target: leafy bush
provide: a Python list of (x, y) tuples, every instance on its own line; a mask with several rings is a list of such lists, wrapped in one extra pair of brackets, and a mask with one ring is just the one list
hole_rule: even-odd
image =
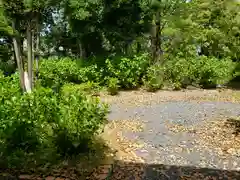
[(159, 65), (152, 65), (154, 66), (150, 66), (147, 70), (147, 72), (143, 79), (144, 85), (147, 90), (153, 92), (158, 90), (162, 88), (163, 88), (164, 84), (164, 75), (163, 68)]
[(96, 133), (98, 133), (102, 126), (105, 122), (105, 118), (107, 111), (107, 106), (104, 104), (100, 104), (98, 98), (88, 98), (82, 94), (80, 90), (76, 90), (75, 92), (62, 92), (61, 99), (59, 103), (60, 109), (60, 120), (58, 123), (58, 128), (54, 129), (55, 138), (54, 142), (58, 149), (61, 154), (70, 154), (85, 151), (89, 143)]
[(48, 89), (42, 89), (42, 88), (32, 93), (27, 93), (21, 96), (12, 94), (9, 92), (12, 98), (0, 104), (1, 115), (0, 116), (0, 121), (2, 146), (4, 146), (7, 151), (15, 149), (19, 149), (25, 151), (34, 151), (44, 141), (46, 132), (45, 132), (48, 128), (49, 124), (55, 122), (58, 117), (58, 106), (57, 99), (54, 95), (52, 91)]
[(104, 83), (103, 78), (103, 69), (99, 69), (97, 65), (96, 64), (92, 64), (94, 65), (91, 65), (79, 68), (78, 75), (78, 81), (82, 83), (93, 82), (97, 83), (102, 84)]
[(240, 79), (240, 62), (237, 62), (236, 65), (236, 67), (234, 71), (234, 77), (233, 81), (238, 81), (239, 83)]
[(75, 60), (72, 60), (68, 58), (64, 58), (59, 60), (51, 59), (44, 59), (39, 62), (41, 62), (39, 68), (39, 78), (42, 86), (47, 87), (55, 88), (58, 89), (66, 82), (79, 82), (79, 69)]
[(45, 87), (50, 87), (55, 89), (59, 91), (62, 85), (66, 83), (86, 83), (90, 81), (92, 82), (101, 83), (102, 79), (102, 75), (101, 68), (100, 70), (96, 64), (95, 64), (87, 66), (80, 66), (81, 62), (77, 62), (82, 60), (73, 60), (69, 58), (64, 58), (59, 60), (47, 59), (41, 60), (41, 62), (39, 70), (39, 77), (41, 85)]
[(233, 77), (233, 73), (235, 66), (235, 64), (229, 59), (220, 60), (216, 58), (212, 57), (201, 56), (199, 59), (197, 59), (195, 64), (193, 65), (197, 68), (195, 74), (196, 81), (202, 86), (205, 87), (214, 87), (218, 84), (225, 84), (229, 82)]
[(185, 59), (180, 58), (176, 58), (173, 60), (171, 60), (166, 63), (163, 68), (164, 72), (164, 79), (170, 83), (173, 87), (173, 88), (177, 90), (182, 88), (188, 84), (189, 78), (191, 78), (192, 68), (191, 64)]
[[(30, 93), (25, 93), (21, 95), (20, 93), (13, 94), (12, 91), (4, 91), (8, 98), (3, 100), (1, 96), (0, 111), (0, 135), (1, 139), (0, 143), (1, 155), (1, 162), (10, 163), (9, 161), (16, 157), (16, 152), (26, 156), (20, 157), (23, 162), (25, 158), (36, 152), (43, 151), (50, 148), (55, 149), (62, 155), (70, 155), (73, 153), (78, 153), (84, 151), (89, 143), (90, 143), (95, 134), (99, 133), (103, 124), (104, 124), (107, 111), (107, 105), (101, 104), (97, 98), (89, 98), (82, 94), (80, 90), (62, 92), (58, 93), (53, 92), (51, 89), (39, 88)], [(4, 87), (9, 87), (8, 81), (5, 81)], [(19, 161), (13, 161), (20, 165)]]
[(117, 59), (116, 58), (112, 60), (108, 59), (106, 61), (107, 70), (106, 75), (107, 73), (109, 77), (113, 78), (117, 78), (119, 81), (119, 86), (122, 88), (127, 88), (127, 89), (131, 88), (135, 88), (142, 84), (142, 77), (144, 74), (147, 68), (149, 60), (148, 59), (148, 54), (144, 54), (140, 56), (135, 56), (132, 58), (127, 58), (125, 57)]
[(109, 91), (115, 94), (119, 88), (126, 89), (136, 88), (142, 85), (143, 83), (148, 90), (153, 91), (162, 88), (163, 84), (169, 84), (176, 90), (187, 87), (189, 85), (200, 85), (203, 87), (209, 87), (216, 86), (216, 84), (226, 84), (233, 76), (234, 63), (230, 59), (221, 60), (211, 57), (200, 56), (194, 57), (195, 56), (185, 57), (176, 57), (169, 60), (164, 64), (161, 67), (157, 65), (148, 68), (149, 63), (148, 54), (141, 54), (143, 55), (126, 58), (128, 57), (122, 57), (114, 56), (108, 59), (103, 64), (103, 61), (99, 62), (95, 59), (91, 61), (94, 64), (79, 60), (78, 61), (65, 58), (66, 59), (54, 60), (42, 60), (40, 68), (40, 82), (45, 87), (50, 87), (58, 90), (59, 92), (61, 86), (66, 83), (84, 83), (83, 87), (88, 85), (87, 91), (91, 88), (90, 83), (96, 83), (100, 86), (107, 86)]
[(10, 76), (5, 77), (1, 71), (0, 72), (0, 102), (10, 98), (13, 96), (11, 95), (17, 95), (17, 94), (19, 95), (21, 91), (20, 90), (20, 84), (19, 77), (18, 73), (16, 73)]
[(119, 85), (118, 86), (119, 80), (116, 78), (108, 78), (108, 83), (107, 84), (108, 88), (108, 92), (112, 95), (116, 95), (118, 93)]
[(93, 83), (95, 82), (87, 81), (89, 82), (79, 84), (67, 83), (69, 84), (64, 84), (62, 88), (62, 92), (68, 93), (67, 92), (71, 93), (74, 92), (72, 93), (78, 92), (86, 94), (91, 94), (91, 95), (99, 92), (101, 88), (98, 83)]
[(198, 57), (180, 58), (175, 58), (175, 59), (167, 62), (164, 66), (164, 71), (165, 81), (169, 81), (173, 86), (175, 89), (179, 89), (184, 88), (188, 85), (193, 84), (198, 84), (205, 88), (208, 87), (214, 87), (218, 84), (224, 84), (231, 80), (233, 77), (233, 71), (235, 67), (235, 64), (230, 60), (229, 59), (221, 60), (214, 58), (203, 56)]
[(119, 82), (119, 86), (122, 88), (135, 88), (142, 84), (142, 78), (141, 78), (144, 74), (148, 65), (148, 55), (144, 54), (140, 56), (134, 56), (133, 58), (119, 57), (111, 57), (111, 59), (106, 59), (105, 64), (101, 63), (93, 61), (95, 64), (84, 63), (83, 61), (72, 60), (67, 58), (58, 60), (49, 59), (47, 60), (41, 60), (39, 71), (39, 77), (41, 84), (45, 87), (49, 87), (57, 89), (59, 91), (60, 87), (65, 83), (83, 83), (92, 82), (97, 83), (100, 85), (107, 85), (113, 80), (107, 78), (117, 78)]

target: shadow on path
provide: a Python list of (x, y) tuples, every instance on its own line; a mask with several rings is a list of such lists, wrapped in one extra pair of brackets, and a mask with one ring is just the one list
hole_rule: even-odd
[(110, 179), (111, 180), (115, 180), (119, 179), (124, 180), (239, 180), (240, 178), (240, 171), (235, 171), (215, 169), (195, 167), (191, 166), (179, 166), (159, 164), (150, 164), (132, 163), (117, 161), (115, 164), (112, 175)]

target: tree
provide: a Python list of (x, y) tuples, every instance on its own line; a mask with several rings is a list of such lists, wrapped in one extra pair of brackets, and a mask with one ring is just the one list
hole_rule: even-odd
[(166, 27), (168, 27), (171, 22), (172, 18), (178, 16), (181, 11), (182, 5), (186, 2), (182, 0), (149, 0), (147, 4), (147, 8), (146, 10), (150, 12), (149, 16), (152, 16), (151, 20), (152, 24), (151, 33), (151, 37), (152, 55), (153, 63), (159, 61), (163, 61), (162, 57), (163, 51), (163, 32)]
[(199, 31), (195, 31), (195, 39), (197, 43), (201, 46), (201, 54), (208, 56), (214, 56), (218, 58), (222, 58), (229, 57), (236, 61), (240, 58), (240, 49), (239, 45), (240, 39), (240, 20), (239, 22), (240, 16), (240, 5), (233, 1), (225, 0), (196, 0), (189, 3), (189, 9), (191, 24), (192, 27)]
[[(2, 5), (2, 9), (3, 15), (2, 17), (8, 20), (3, 26), (5, 29), (8, 28), (10, 23), (12, 24), (12, 29), (13, 33), (12, 36), (15, 55), (17, 62), (20, 75), (21, 86), (24, 91), (26, 90), (24, 83), (26, 80), (24, 76), (23, 53), (21, 39), (27, 39), (28, 63), (28, 74), (30, 87), (28, 88), (32, 89), (33, 85), (33, 48), (34, 40), (33, 36), (35, 31), (37, 36), (36, 40), (39, 42), (39, 38), (40, 28), (41, 24), (43, 24), (44, 20), (51, 12), (51, 8), (56, 2), (53, 0), (15, 0), (3, 0)], [(26, 31), (25, 35), (23, 35), (23, 31)], [(39, 47), (39, 45), (36, 46)]]

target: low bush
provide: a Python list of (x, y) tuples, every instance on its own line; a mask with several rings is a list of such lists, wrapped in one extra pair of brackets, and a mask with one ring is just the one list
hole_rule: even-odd
[[(20, 167), (22, 162), (26, 161), (26, 158), (32, 154), (40, 154), (36, 152), (42, 152), (49, 153), (49, 149), (57, 152), (62, 155), (71, 155), (75, 153), (83, 152), (88, 146), (95, 134), (99, 133), (105, 121), (105, 117), (107, 113), (107, 107), (105, 104), (101, 104), (97, 98), (91, 98), (87, 97), (77, 90), (69, 92), (68, 91), (56, 93), (51, 90), (42, 87), (34, 90), (32, 93), (14, 94), (10, 91), (8, 91), (8, 99), (6, 99), (0, 103), (0, 135), (1, 139), (0, 143), (1, 155), (1, 165), (3, 164), (7, 166), (12, 165), (13, 162)], [(23, 155), (17, 160), (16, 153)], [(5, 84), (4, 88), (10, 86)]]
[(143, 54), (139, 56), (135, 56), (132, 58), (121, 57), (111, 59), (113, 60), (107, 59), (106, 62), (106, 73), (108, 77), (113, 78), (117, 78), (119, 82), (118, 83), (121, 88), (126, 89), (136, 88), (140, 86), (142, 83), (142, 78), (145, 73), (148, 66), (149, 61), (148, 56), (147, 54)]
[(179, 58), (175, 58), (175, 59), (167, 62), (164, 66), (164, 76), (165, 81), (169, 81), (175, 89), (179, 89), (184, 88), (188, 85), (194, 84), (198, 84), (204, 88), (212, 87), (216, 87), (217, 84), (225, 84), (230, 81), (233, 77), (233, 73), (235, 65), (231, 60), (227, 59), (222, 60), (211, 57), (200, 56), (200, 57)]
[(97, 93), (103, 88), (97, 83), (93, 83), (95, 82), (87, 81), (89, 82), (78, 84), (70, 83), (64, 84), (62, 88), (62, 92), (69, 93), (76, 93), (78, 92), (83, 93), (87, 95), (92, 95)]
[(188, 84), (187, 82), (191, 76), (192, 71), (191, 66), (187, 60), (186, 59), (178, 58), (173, 59), (175, 60), (171, 60), (166, 63), (163, 67), (164, 75), (164, 80), (169, 82), (173, 87), (174, 89), (178, 90), (182, 88)]
[(19, 77), (18, 73), (16, 73), (10, 76), (5, 77), (1, 71), (0, 72), (0, 102), (4, 102), (3, 101), (8, 99), (12, 97), (12, 95), (19, 95), (21, 93), (20, 88), (20, 84)]
[(58, 123), (58, 128), (54, 129), (55, 139), (55, 144), (60, 153), (65, 155), (69, 154), (82, 152), (87, 149), (89, 143), (96, 133), (100, 132), (102, 126), (106, 121), (105, 117), (107, 113), (107, 106), (104, 104), (100, 104), (99, 99), (97, 98), (88, 98), (79, 91), (77, 90), (74, 92), (63, 92), (59, 103), (60, 109), (60, 120)]
[(78, 71), (78, 82), (84, 83), (91, 82), (97, 83), (102, 85), (103, 83), (104, 85), (104, 78), (103, 69), (101, 69), (96, 65), (98, 64), (94, 64), (92, 65), (87, 66), (83, 67), (80, 67)]
[(154, 65), (150, 67), (147, 70), (146, 74), (143, 78), (144, 85), (147, 90), (151, 92), (157, 91), (158, 90), (162, 88), (163, 88), (164, 84), (164, 73), (163, 68), (159, 65)]
[[(34, 153), (43, 146), (47, 145), (48, 147), (50, 142), (49, 138), (51, 134), (51, 127), (54, 122), (58, 120), (58, 114), (59, 110), (58, 106), (57, 97), (53, 94), (52, 90), (46, 89), (40, 89), (29, 94), (28, 93), (21, 95), (16, 95), (9, 92), (12, 97), (6, 101), (2, 102), (0, 105), (0, 133), (1, 141), (0, 146), (2, 154), (1, 155), (1, 162), (8, 166), (12, 166), (12, 160), (15, 159), (15, 166), (21, 166), (27, 155)], [(16, 153), (21, 153), (25, 156), (15, 157)]]
[(107, 79), (107, 84), (108, 92), (111, 94), (109, 95), (114, 95), (118, 94), (119, 86), (119, 80), (116, 78), (111, 78), (113, 77)]
[(196, 81), (203, 87), (205, 88), (212, 87), (216, 87), (217, 84), (221, 84), (222, 85), (227, 83), (234, 77), (233, 72), (235, 68), (235, 63), (234, 63), (229, 59), (224, 59), (222, 60), (212, 57), (201, 56), (199, 59), (196, 59), (194, 64), (193, 65), (195, 68), (195, 72), (193, 73)]
[(53, 59), (45, 59), (41, 60), (39, 71), (39, 79), (42, 86), (46, 87), (50, 87), (56, 89), (59, 91), (63, 84), (68, 83), (77, 83), (77, 84), (90, 82), (97, 83), (102, 86), (108, 86), (110, 82), (112, 82), (114, 78), (118, 79), (118, 86), (125, 89), (136, 88), (142, 84), (142, 78), (145, 72), (149, 62), (147, 54), (144, 54), (139, 56), (135, 56), (131, 58), (121, 57), (112, 57), (106, 60), (105, 63), (98, 63), (94, 60), (95, 64), (90, 64), (86, 62), (79, 60), (72, 60), (68, 58), (60, 59), (59, 60)]
[(76, 61), (69, 58), (64, 58), (59, 60), (53, 59), (44, 59), (40, 61), (39, 72), (39, 77), (38, 77), (42, 86), (47, 87), (54, 88), (58, 90), (59, 90), (62, 85), (67, 82), (81, 82), (81, 79), (79, 79), (79, 69), (77, 64)]
[(84, 61), (67, 59), (68, 58), (57, 60), (42, 60), (40, 67), (40, 72), (39, 77), (41, 84), (45, 87), (50, 87), (59, 90), (62, 85), (66, 83), (75, 83), (79, 84), (84, 83), (83, 87), (88, 83), (96, 83), (100, 86), (107, 86), (110, 94), (116, 94), (119, 89), (130, 89), (137, 88), (144, 84), (147, 89), (151, 91), (163, 88), (163, 84), (168, 84), (177, 90), (182, 88), (186, 88), (189, 85), (199, 85), (205, 88), (210, 87), (214, 87), (218, 84), (224, 84), (233, 78), (233, 72), (235, 65), (231, 60), (227, 59), (222, 60), (211, 57), (199, 56), (195, 57), (191, 56), (186, 58), (182, 57), (175, 57), (170, 59), (160, 66), (156, 65), (149, 67), (149, 57), (146, 53), (141, 55), (130, 57), (122, 57), (116, 56), (110, 57), (103, 63), (105, 61), (98, 62), (97, 59), (92, 60), (93, 64)]

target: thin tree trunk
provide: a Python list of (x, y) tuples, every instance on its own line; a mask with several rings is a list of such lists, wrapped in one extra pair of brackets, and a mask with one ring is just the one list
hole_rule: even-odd
[(156, 52), (157, 54), (156, 49), (156, 33), (157, 35), (156, 28), (156, 16), (154, 13), (153, 17), (152, 24), (151, 41), (151, 45), (152, 55), (152, 60), (151, 64), (155, 62), (156, 62)]
[(35, 45), (34, 40), (35, 42), (35, 36), (34, 38), (35, 35), (33, 30), (32, 33), (32, 59), (34, 63), (35, 57)]
[[(35, 33), (36, 32), (32, 31), (32, 59), (33, 65), (34, 67), (35, 55), (35, 48), (36, 50), (35, 45)], [(35, 75), (34, 72), (34, 68), (31, 69), (33, 69), (32, 72), (33, 72), (32, 77), (33, 75), (32, 80), (32, 88), (34, 88), (34, 79)]]
[(156, 13), (156, 40), (155, 44), (156, 42), (155, 46), (156, 50), (155, 48), (156, 54), (156, 59), (155, 63), (157, 61), (161, 61), (161, 51), (162, 53), (161, 44), (161, 33), (160, 29), (161, 25), (160, 13), (158, 10)]
[(155, 63), (160, 60), (161, 62), (161, 55), (162, 51), (161, 46), (161, 21), (160, 12), (159, 10), (153, 15), (152, 30), (152, 37), (151, 41), (152, 40), (151, 44), (152, 50), (152, 55), (153, 63)]
[[(20, 77), (19, 76), (20, 80), (20, 84), (23, 91), (25, 92), (26, 90), (24, 82), (24, 75), (23, 68), (22, 59), (20, 53), (20, 47), (18, 43), (17, 38), (16, 36), (13, 36), (13, 44), (15, 55), (16, 60), (17, 62), (17, 66), (19, 71)], [(14, 31), (16, 31), (16, 27), (15, 27), (16, 25), (14, 20), (12, 23), (12, 27)]]
[(32, 53), (32, 36), (30, 23), (32, 22), (29, 22), (27, 29), (27, 48), (28, 54), (27, 52), (28, 56), (28, 74), (30, 89), (32, 89), (33, 81), (33, 65), (32, 56), (33, 58)]
[(79, 56), (82, 60), (83, 57), (83, 50), (81, 40), (78, 38), (77, 40), (78, 44)]
[(137, 41), (137, 44), (136, 53), (139, 54), (141, 49), (141, 45), (139, 41)]
[(36, 54), (37, 52), (36, 58), (36, 62), (35, 60), (36, 64), (36, 79), (38, 77), (39, 67), (39, 63), (38, 65), (39, 61), (39, 52), (40, 38), (39, 25), (37, 21), (37, 25), (36, 40)]

